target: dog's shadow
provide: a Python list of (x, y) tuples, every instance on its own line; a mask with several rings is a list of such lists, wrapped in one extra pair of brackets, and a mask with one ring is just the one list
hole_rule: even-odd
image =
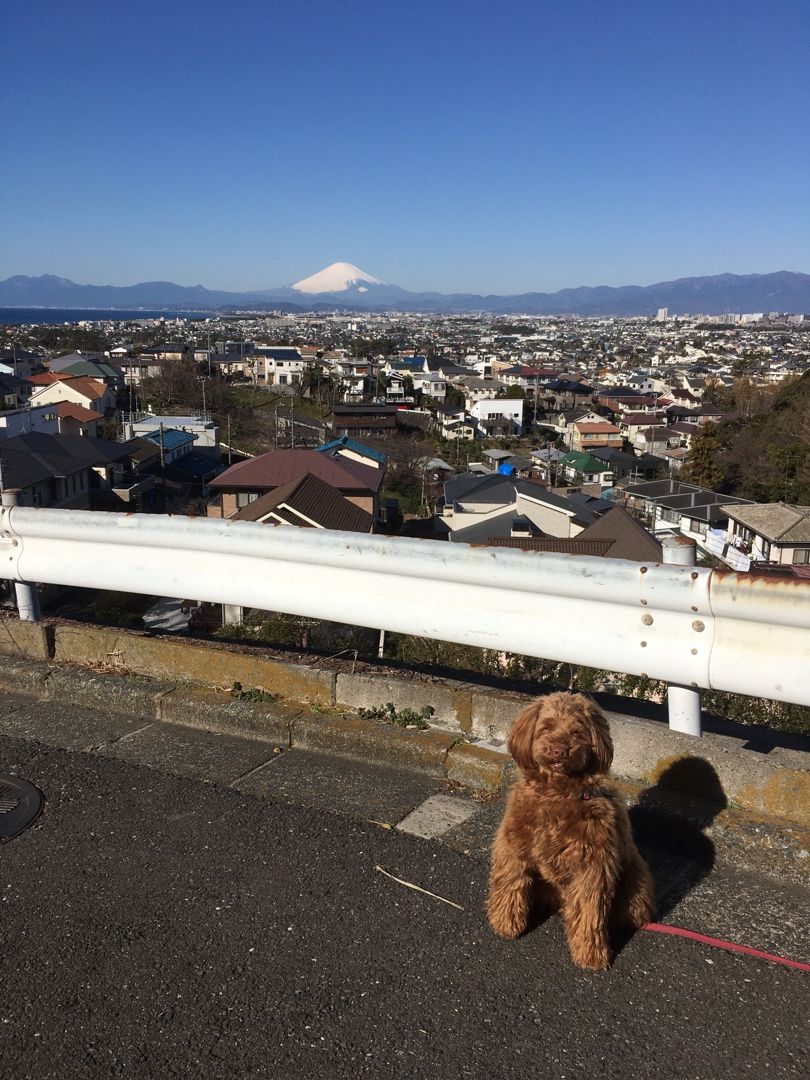
[[(656, 886), (656, 919), (665, 918), (711, 871), (715, 863), (715, 846), (705, 832), (718, 814), (729, 805), (715, 768), (704, 759), (690, 756), (673, 762), (657, 779), (655, 784), (644, 790), (629, 811), (633, 835), (640, 852), (650, 867)], [(630, 940), (628, 934), (616, 942), (617, 952)]]

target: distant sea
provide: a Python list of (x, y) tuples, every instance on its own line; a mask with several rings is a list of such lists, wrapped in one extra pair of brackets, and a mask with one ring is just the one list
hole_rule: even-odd
[(75, 323), (82, 321), (131, 321), (145, 319), (170, 318), (179, 318), (202, 319), (211, 316), (212, 312), (132, 309), (130, 310), (94, 309), (18, 308), (0, 308), (0, 324), (12, 325), (25, 324), (52, 324)]

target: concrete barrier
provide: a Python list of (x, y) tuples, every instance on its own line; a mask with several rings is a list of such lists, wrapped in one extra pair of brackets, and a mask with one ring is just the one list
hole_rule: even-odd
[(45, 661), (53, 655), (53, 628), (46, 623), (25, 621), (12, 617), (0, 617), (0, 655), (14, 656)]
[[(474, 787), (497, 791), (510, 761), (504, 742), (511, 720), (532, 696), (459, 681), (397, 675), (391, 671), (350, 673), (319, 669), (317, 659), (296, 663), (228, 645), (162, 638), (135, 632), (71, 623), (27, 625), (5, 618), (0, 636), (0, 687), (57, 700), (124, 708), (173, 722), (425, 770)], [(706, 790), (691, 790), (688, 794), (726, 802), (734, 807), (810, 827), (810, 750), (789, 748), (776, 732), (766, 743), (761, 740), (762, 729), (738, 729), (732, 734), (707, 733), (700, 739), (671, 731), (666, 724), (607, 710), (615, 747), (613, 774), (637, 785), (649, 785), (685, 772), (678, 763), (704, 763), (689, 775), (706, 777)], [(397, 710), (430, 706), (435, 710), (431, 731), (411, 731), (357, 718), (355, 710), (385, 705), (390, 700)], [(228, 692), (236, 681), (247, 689), (261, 688), (279, 697), (272, 703), (238, 702)], [(116, 680), (101, 687), (98, 678)]]
[(336, 681), (336, 705), (353, 709), (374, 708), (392, 701), (398, 710), (409, 708), (418, 712), (427, 706), (435, 710), (429, 722), (432, 726), (468, 734), (470, 730), (470, 691), (467, 684), (450, 680), (427, 680), (399, 678), (395, 676), (370, 674), (348, 674), (338, 673)]
[(237, 681), (245, 687), (265, 689), (284, 698), (305, 703), (331, 705), (334, 700), (335, 674), (312, 667), (275, 660), (265, 656), (242, 652), (224, 645), (155, 637), (128, 631), (77, 624), (60, 624), (54, 628), (54, 658), (59, 661), (102, 667), (106, 670), (148, 675), (159, 678), (168, 678), (228, 689)]

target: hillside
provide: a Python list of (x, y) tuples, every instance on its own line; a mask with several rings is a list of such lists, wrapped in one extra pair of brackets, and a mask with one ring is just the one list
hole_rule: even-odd
[(753, 414), (750, 418), (725, 421), (706, 434), (703, 445), (696, 445), (694, 459), (702, 458), (706, 465), (710, 458), (719, 471), (715, 484), (705, 484), (723, 492), (755, 501), (782, 501), (795, 504), (810, 505), (810, 370), (802, 376), (778, 388), (771, 406)]

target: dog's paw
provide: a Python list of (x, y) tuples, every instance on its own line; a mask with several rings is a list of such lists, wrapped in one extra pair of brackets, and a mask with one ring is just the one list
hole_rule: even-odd
[(595, 971), (602, 971), (609, 968), (611, 959), (610, 952), (607, 946), (603, 944), (594, 944), (587, 946), (576, 945), (569, 943), (569, 948), (573, 962), (578, 967), (584, 970)]
[(527, 919), (518, 915), (513, 911), (508, 910), (509, 904), (505, 909), (503, 905), (488, 902), (487, 909), (487, 917), (491, 927), (498, 936), (510, 940), (514, 939), (525, 933), (528, 923)]

